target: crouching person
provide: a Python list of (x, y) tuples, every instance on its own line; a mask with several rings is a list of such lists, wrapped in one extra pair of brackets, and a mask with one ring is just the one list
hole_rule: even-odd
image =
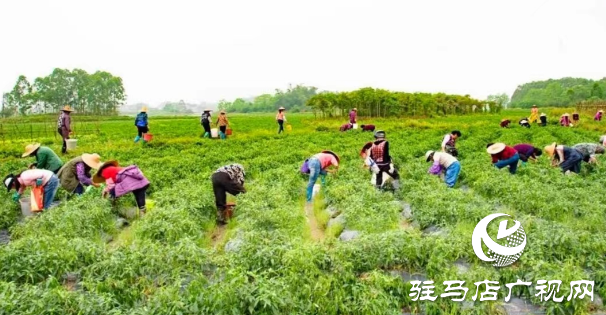
[(444, 152), (436, 152), (431, 150), (426, 152), (425, 157), (427, 162), (433, 161), (433, 164), (430, 168), (428, 172), (434, 175), (438, 175), (445, 172), (444, 179), (446, 185), (450, 188), (454, 187), (460, 173), (461, 167), (459, 162), (456, 158), (449, 154)]
[(8, 193), (14, 188), (16, 191), (12, 196), (13, 201), (17, 202), (27, 187), (31, 187), (35, 188), (41, 186), (43, 189), (43, 197), (42, 201), (44, 211), (50, 208), (56, 193), (59, 187), (59, 178), (52, 172), (47, 170), (37, 169), (27, 170), (17, 175), (9, 174), (3, 181)]
[(144, 215), (146, 212), (146, 191), (150, 184), (148, 180), (136, 165), (131, 165), (123, 168), (119, 166), (118, 161), (108, 161), (103, 163), (93, 178), (93, 182), (97, 183), (101, 183), (105, 182), (107, 184), (103, 192), (104, 197), (108, 195), (113, 199), (115, 199), (132, 192), (135, 198), (136, 203), (139, 210), (140, 214)]
[(231, 164), (219, 168), (211, 177), (217, 210), (217, 224), (222, 225), (227, 224), (226, 212), (227, 206), (227, 198), (226, 193), (228, 193), (235, 196), (241, 193), (246, 193), (246, 190), (244, 186), (245, 172), (243, 166), (239, 164)]
[(376, 187), (383, 187), (383, 173), (387, 173), (393, 180), (392, 185), (395, 190), (398, 190), (400, 186), (399, 179), (399, 174), (392, 163), (392, 159), (389, 152), (389, 142), (385, 138), (385, 131), (380, 130), (375, 133), (375, 137), (376, 141), (372, 145), (369, 150), (370, 154), (370, 158), (375, 161), (380, 171), (376, 176)]

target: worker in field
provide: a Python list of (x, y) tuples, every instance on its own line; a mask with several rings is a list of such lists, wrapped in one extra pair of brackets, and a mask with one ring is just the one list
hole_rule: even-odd
[(341, 126), (339, 130), (342, 132), (344, 132), (352, 129), (353, 127), (354, 126), (350, 123), (346, 123)]
[(537, 105), (533, 105), (531, 111), (531, 113), (529, 121), (530, 123), (534, 123), (538, 121), (539, 115), (539, 111)]
[(558, 145), (554, 142), (552, 145), (546, 146), (544, 150), (548, 156), (552, 157), (552, 166), (559, 166), (564, 174), (568, 175), (572, 172), (577, 174), (580, 173), (581, 167), (581, 163), (583, 160), (583, 154), (574, 148), (562, 145)]
[(45, 146), (41, 146), (39, 143), (30, 144), (25, 147), (25, 151), (22, 155), (22, 157), (35, 157), (37, 162), (30, 164), (29, 168), (43, 169), (48, 170), (56, 174), (57, 174), (60, 169), (63, 165), (62, 161), (53, 150)]
[(569, 115), (570, 114), (566, 113), (561, 116), (560, 123), (561, 126), (567, 127), (571, 126)]
[(224, 110), (222, 110), (217, 120), (216, 125), (219, 126), (219, 130), (220, 138), (222, 139), (226, 139), (226, 135), (227, 127), (229, 126), (229, 122), (227, 118), (226, 113)]
[(200, 122), (204, 130), (204, 135), (202, 137), (207, 138), (211, 137), (211, 110), (209, 109), (205, 109), (202, 114), (201, 117)]
[[(373, 142), (367, 142), (362, 148), (360, 152), (360, 156), (364, 161), (363, 167), (368, 168), (371, 175), (371, 184), (376, 187), (382, 188), (386, 182), (390, 180), (390, 176), (386, 173), (381, 171), (377, 164), (371, 157), (371, 153), (370, 149), (373, 147)], [(383, 185), (377, 185), (377, 180), (379, 180)]]
[(284, 124), (286, 121), (285, 113), (285, 109), (284, 107), (280, 107), (276, 116), (276, 120), (279, 126), (279, 129), (278, 134), (282, 133), (284, 130)]
[(598, 111), (594, 117), (594, 120), (597, 121), (601, 121), (602, 119), (603, 114), (603, 110), (598, 110)]
[(579, 116), (578, 112), (575, 111), (572, 116), (572, 123), (573, 121), (574, 125), (577, 125), (578, 124), (580, 120), (580, 116)]
[(599, 141), (599, 142), (601, 145), (606, 147), (606, 135), (602, 135), (604, 136), (600, 136)]
[(605, 147), (599, 144), (589, 143), (580, 143), (573, 146), (573, 148), (580, 152), (583, 157), (583, 161), (592, 164), (597, 164), (596, 154), (604, 154), (605, 150)]
[(349, 123), (352, 124), (352, 125), (357, 123), (357, 108), (354, 108), (350, 111), (349, 116)]
[(444, 174), (444, 181), (446, 185), (450, 188), (454, 187), (457, 181), (461, 168), (459, 161), (456, 158), (449, 154), (444, 152), (436, 152), (432, 150), (426, 152), (425, 157), (427, 162), (433, 161), (432, 165), (428, 171), (430, 174), (437, 175)]
[(528, 118), (522, 118), (519, 122), (519, 124), (521, 127), (530, 128), (531, 126), (529, 122)]
[(308, 159), (309, 175), (309, 180), (306, 191), (306, 198), (307, 202), (311, 202), (313, 194), (313, 188), (319, 176), (321, 177), (322, 185), (325, 185), (325, 180), (327, 173), (335, 173), (338, 171), (340, 160), (338, 155), (331, 151), (326, 150), (313, 156)]
[(143, 106), (139, 114), (138, 113), (135, 119), (135, 125), (137, 128), (137, 135), (135, 138), (134, 142), (136, 143), (142, 138), (143, 134), (148, 133), (149, 129), (148, 126), (148, 122), (147, 107)]
[(211, 177), (211, 178), (217, 211), (217, 224), (223, 225), (227, 224), (228, 219), (227, 208), (227, 193), (235, 196), (241, 193), (246, 193), (246, 190), (244, 186), (245, 176), (244, 166), (237, 164), (231, 164), (222, 167), (216, 170)]
[(509, 119), (502, 119), (500, 123), (500, 127), (503, 128), (508, 128), (511, 122)]
[(458, 155), (458, 151), (456, 148), (456, 140), (461, 137), (461, 132), (457, 130), (453, 130), (451, 133), (444, 136), (441, 147), (442, 148), (442, 152), (445, 152), (450, 154), (455, 157), (459, 156)]
[(534, 162), (536, 162), (537, 158), (542, 155), (542, 150), (539, 148), (535, 147), (530, 144), (518, 144), (513, 147), (519, 154), (519, 158), (522, 162), (522, 165), (524, 165), (530, 160)]
[(148, 188), (150, 183), (140, 170), (136, 165), (132, 165), (125, 167), (120, 167), (117, 161), (114, 160), (105, 162), (101, 165), (96, 173), (93, 177), (93, 182), (98, 184), (107, 183), (102, 193), (102, 197), (108, 196), (113, 200), (132, 192), (140, 214), (145, 216), (146, 212), (146, 191)]
[(545, 127), (547, 124), (547, 117), (545, 113), (541, 113), (540, 118), (540, 126)]
[(70, 193), (74, 193), (81, 196), (84, 192), (85, 188), (90, 186), (99, 187), (100, 185), (91, 181), (91, 169), (99, 169), (102, 164), (100, 161), (100, 156), (97, 154), (86, 154), (86, 153), (69, 161), (61, 168), (57, 175), (63, 188)]
[(367, 131), (374, 132), (376, 127), (375, 126), (375, 125), (370, 124), (368, 125), (362, 125), (360, 126), (362, 131), (363, 132)]
[(42, 199), (43, 209), (49, 209), (53, 201), (59, 186), (59, 179), (54, 173), (48, 170), (40, 169), (32, 169), (24, 171), (17, 175), (10, 174), (4, 178), (3, 182), (9, 193), (13, 189), (17, 190), (12, 197), (13, 201), (18, 202), (27, 187), (43, 187), (43, 197)]
[(499, 169), (506, 167), (509, 167), (509, 171), (511, 174), (515, 174), (517, 169), (519, 159), (520, 159), (519, 153), (512, 147), (508, 146), (503, 143), (491, 143), (487, 145), (487, 153), (491, 154), (492, 160), (493, 165)]
[(383, 172), (390, 176), (393, 180), (392, 185), (395, 190), (399, 190), (399, 174), (397, 170), (394, 166), (389, 150), (389, 142), (385, 138), (385, 131), (379, 130), (374, 134), (375, 140), (369, 150), (370, 154), (370, 158), (376, 163), (380, 171), (377, 175), (376, 186), (379, 188), (383, 186)]
[(67, 151), (67, 144), (66, 140), (70, 139), (69, 135), (72, 133), (71, 126), (71, 118), (70, 113), (73, 111), (69, 105), (65, 105), (62, 109), (57, 122), (57, 129), (62, 138), (62, 152), (64, 155)]

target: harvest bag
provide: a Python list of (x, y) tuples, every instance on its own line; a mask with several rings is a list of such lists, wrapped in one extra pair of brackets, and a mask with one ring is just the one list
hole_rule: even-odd
[(301, 173), (308, 174), (310, 173), (310, 170), (308, 164), (308, 160), (307, 158), (303, 164), (300, 169)]
[(39, 212), (43, 210), (44, 203), (43, 202), (43, 197), (44, 191), (43, 186), (38, 186), (31, 189), (31, 211), (34, 212)]

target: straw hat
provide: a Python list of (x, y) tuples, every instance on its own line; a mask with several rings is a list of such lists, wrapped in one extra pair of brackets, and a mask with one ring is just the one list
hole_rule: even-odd
[(211, 109), (204, 109), (204, 112), (211, 112)]
[(426, 152), (425, 157), (427, 162), (429, 162), (431, 157), (431, 155), (432, 155), (436, 152), (432, 150), (430, 150)]
[(507, 121), (507, 119), (502, 119), (501, 122), (503, 122)]
[(337, 154), (333, 152), (328, 150), (324, 150), (324, 151), (321, 152), (324, 153), (333, 155), (336, 159), (338, 163), (340, 163), (340, 159), (338, 155)]
[(285, 110), (285, 108), (284, 107), (280, 107), (279, 110)]
[(141, 112), (147, 112), (148, 110), (147, 106), (143, 106), (141, 110)]
[(105, 162), (100, 166), (98, 170), (93, 177), (93, 179), (92, 179), (94, 183), (103, 183), (105, 182), (105, 178), (102, 177), (101, 174), (103, 170), (107, 167), (112, 166), (116, 167), (119, 166), (118, 162), (115, 160), (111, 160)]
[(72, 112), (73, 110), (69, 105), (65, 105), (62, 109), (62, 111), (67, 112)]
[(226, 113), (223, 109), (222, 111), (221, 109), (220, 114), (225, 114)]
[(600, 113), (603, 113), (603, 110), (599, 110)]
[(352, 108), (354, 109), (352, 110), (357, 112), (357, 108)]
[(81, 157), (84, 163), (90, 167), (94, 169), (99, 169), (99, 167), (103, 164), (100, 160), (100, 156), (96, 153), (92, 154), (88, 154), (86, 153), (81, 156)]
[(546, 114), (545, 113), (541, 113), (540, 117), (541, 116), (546, 116)]
[(537, 105), (533, 105), (532, 107), (537, 107)]
[(569, 115), (569, 113), (565, 113), (561, 116), (565, 116), (568, 117)]
[(490, 154), (497, 154), (501, 152), (505, 149), (506, 145), (503, 143), (496, 143), (487, 148), (487, 152)]
[(30, 144), (25, 147), (25, 151), (22, 155), (22, 157), (26, 157), (30, 155), (40, 147), (40, 144), (38, 143), (34, 143), (36, 144)]
[(550, 157), (553, 157), (555, 153), (556, 145), (557, 145), (556, 142), (554, 142), (550, 145), (545, 147), (544, 150)]

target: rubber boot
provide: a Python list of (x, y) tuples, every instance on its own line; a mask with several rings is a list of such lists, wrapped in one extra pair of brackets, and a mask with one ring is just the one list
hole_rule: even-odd
[(226, 139), (226, 137), (225, 133), (221, 132), (220, 133), (220, 137), (222, 140)]
[(313, 191), (313, 185), (312, 187), (308, 187), (306, 190), (306, 199), (308, 203), (312, 201)]
[(205, 132), (203, 137), (205, 138), (209, 138), (210, 134), (207, 132)]
[(140, 136), (136, 136), (134, 140), (135, 144), (136, 143), (142, 138)]

